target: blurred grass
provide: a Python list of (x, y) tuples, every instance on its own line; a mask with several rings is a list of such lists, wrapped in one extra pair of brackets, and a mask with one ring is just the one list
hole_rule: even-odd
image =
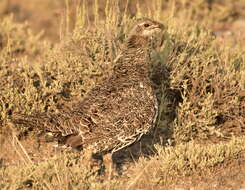
[(15, 15), (15, 20), (21, 22), (28, 20), (30, 22), (32, 30), (39, 32), (45, 29), (45, 37), (52, 40), (57, 41), (60, 37), (60, 30), (67, 28), (63, 31), (72, 31), (76, 25), (79, 7), (85, 9), (80, 13), (84, 22), (94, 21), (97, 22), (98, 18), (105, 19), (108, 15), (108, 11), (114, 3), (118, 2), (118, 9), (116, 13), (120, 12), (120, 16), (125, 14), (131, 17), (136, 16), (146, 16), (158, 19), (164, 15), (168, 18), (174, 16), (180, 16), (184, 13), (186, 18), (198, 21), (202, 20), (206, 22), (211, 26), (218, 29), (225, 27), (238, 18), (245, 18), (244, 4), (244, 0), (238, 0), (234, 1), (230, 0), (198, 0), (170, 1), (162, 0), (164, 1), (155, 0), (151, 1), (143, 0), (117, 1), (111, 1), (103, 0), (99, 1), (93, 0), (89, 1), (77, 0), (74, 1), (68, 0), (61, 1), (57, 0), (53, 1), (43, 0), (21, 0), (23, 1), (15, 0), (2, 0), (0, 3), (0, 16), (2, 17), (12, 13)]
[[(42, 1), (42, 5), (33, 12), (34, 2), (26, 1), (24, 12), (22, 12), (22, 3), (14, 1), (2, 1), (0, 29), (0, 134), (0, 189), (23, 189), (30, 186), (36, 189), (106, 189), (125, 189), (125, 186), (132, 189), (149, 189), (157, 185), (164, 185), (175, 181), (176, 176), (191, 175), (196, 172), (214, 167), (236, 159), (244, 160), (245, 105), (245, 49), (242, 41), (235, 39), (222, 43), (212, 30), (230, 25), (236, 20), (245, 16), (244, 4), (242, 0), (234, 2), (230, 0), (222, 1), (197, 0), (193, 1), (164, 1), (156, 0), (151, 2), (135, 1), (105, 1), (78, 1), (74, 2), (67, 0), (63, 2), (53, 1)], [(159, 51), (152, 54), (153, 62), (154, 80), (158, 86), (158, 98), (161, 102), (157, 131), (154, 137), (166, 140), (157, 142), (155, 155), (149, 158), (140, 158), (136, 164), (130, 164), (131, 168), (121, 176), (108, 181), (101, 176), (93, 174), (80, 157), (75, 154), (66, 154), (38, 163), (27, 162), (27, 166), (21, 165), (8, 166), (5, 162), (11, 160), (11, 157), (4, 157), (6, 148), (10, 151), (16, 147), (4, 139), (11, 138), (12, 129), (17, 134), (29, 129), (17, 128), (11, 129), (8, 125), (8, 119), (14, 111), (29, 114), (36, 112), (58, 112), (64, 109), (68, 109), (85, 95), (102, 76), (106, 75), (108, 70), (113, 66), (113, 61), (120, 50), (120, 46), (125, 39), (133, 21), (133, 16), (140, 17), (144, 16), (156, 19), (168, 26), (163, 47)], [(34, 25), (36, 13), (41, 18), (48, 18), (51, 24), (47, 27), (38, 21)], [(52, 7), (62, 7), (62, 13), (58, 18), (53, 16)], [(29, 23), (20, 23), (24, 18), (17, 18), (22, 14), (32, 14)], [(14, 10), (13, 5), (17, 6), (21, 11)], [(11, 12), (15, 12), (13, 16), (7, 15)]]

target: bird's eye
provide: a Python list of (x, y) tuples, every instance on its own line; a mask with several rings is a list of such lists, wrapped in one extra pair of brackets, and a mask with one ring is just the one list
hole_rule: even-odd
[(144, 23), (144, 27), (149, 27), (150, 25), (146, 23), (145, 25)]

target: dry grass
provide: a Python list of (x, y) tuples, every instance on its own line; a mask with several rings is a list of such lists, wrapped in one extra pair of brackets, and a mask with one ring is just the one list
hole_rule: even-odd
[(239, 159), (242, 152), (244, 153), (245, 148), (244, 143), (244, 137), (240, 138), (235, 138), (227, 143), (212, 144), (206, 145), (197, 144), (192, 141), (187, 143), (182, 143), (176, 146), (169, 146), (163, 147), (158, 145), (156, 146), (157, 152), (157, 156), (152, 157), (148, 159), (143, 158), (131, 169), (130, 173), (130, 177), (128, 183), (131, 188), (144, 189), (149, 189), (155, 186), (161, 187), (169, 183), (173, 184), (183, 180), (184, 177), (192, 175), (196, 173), (206, 172), (210, 169), (214, 168), (217, 166), (222, 165), (227, 166), (227, 162), (237, 159)]
[[(36, 189), (160, 189), (170, 184), (179, 182), (183, 177), (195, 175), (202, 172), (215, 170), (216, 166), (223, 169), (236, 160), (244, 161), (245, 103), (245, 50), (243, 42), (236, 37), (220, 43), (220, 36), (216, 37), (212, 29), (222, 29), (245, 16), (243, 1), (199, 1), (185, 1), (178, 3), (157, 0), (151, 5), (145, 6), (133, 1), (118, 4), (109, 0), (100, 4), (92, 4), (78, 1), (74, 4), (68, 0), (58, 5), (64, 7), (64, 14), (60, 18), (61, 24), (52, 31), (49, 38), (47, 33), (40, 32), (36, 33), (32, 32), (33, 25), (25, 23), (17, 23), (13, 16), (5, 15), (10, 9), (6, 3), (1, 10), (2, 16), (0, 24), (0, 129), (0, 189), (24, 189), (28, 187)], [(156, 19), (168, 26), (163, 46), (159, 51), (152, 54), (152, 77), (158, 87), (158, 98), (160, 102), (160, 108), (157, 129), (143, 140), (154, 146), (147, 146), (142, 143), (142, 149), (138, 150), (139, 144), (133, 146), (138, 155), (135, 162), (127, 160), (125, 165), (129, 168), (119, 176), (115, 176), (109, 181), (102, 175), (94, 174), (80, 154), (53, 152), (44, 146), (42, 152), (33, 147), (36, 142), (35, 129), (28, 129), (9, 125), (8, 120), (14, 111), (29, 114), (36, 112), (58, 112), (71, 107), (73, 103), (81, 99), (86, 93), (113, 65), (112, 61), (120, 50), (120, 45), (125, 39), (130, 26), (133, 22), (132, 14), (138, 17), (145, 16)], [(144, 149), (151, 149), (151, 156), (144, 157)], [(31, 4), (25, 8), (31, 10)], [(55, 39), (53, 42), (44, 39)], [(60, 37), (60, 42), (54, 43)], [(15, 164), (9, 165), (12, 160)], [(54, 21), (50, 19), (51, 26)]]

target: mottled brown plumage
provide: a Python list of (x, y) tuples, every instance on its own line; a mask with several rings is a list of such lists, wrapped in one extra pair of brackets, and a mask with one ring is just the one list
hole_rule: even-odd
[(152, 83), (149, 76), (149, 56), (150, 48), (149, 43), (152, 36), (163, 29), (163, 25), (150, 19), (139, 19), (131, 31), (120, 55), (116, 61), (114, 68), (109, 77), (105, 78), (97, 85), (93, 89), (87, 93), (83, 100), (80, 102), (69, 112), (57, 114), (46, 113), (29, 116), (21, 116), (13, 118), (13, 122), (19, 124), (31, 125), (37, 128), (45, 131), (49, 131), (62, 137), (66, 136), (66, 144), (73, 147), (81, 146), (83, 150), (90, 149), (94, 153), (101, 153), (111, 151), (112, 153), (121, 149), (129, 145), (138, 140), (141, 136), (149, 131), (154, 125), (154, 121), (157, 114), (157, 102)]

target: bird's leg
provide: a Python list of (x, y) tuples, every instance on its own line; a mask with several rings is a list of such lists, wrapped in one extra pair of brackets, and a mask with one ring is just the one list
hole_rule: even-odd
[(114, 167), (112, 157), (112, 153), (107, 153), (107, 154), (103, 156), (103, 161), (105, 168), (105, 174), (108, 178), (108, 181), (110, 181), (113, 173)]
[(91, 165), (92, 157), (93, 154), (91, 149), (89, 149), (83, 152), (84, 156), (83, 158), (84, 164), (88, 164)]
[(88, 148), (88, 149), (85, 150), (87, 151), (83, 151), (83, 156), (82, 163), (83, 161), (82, 165), (85, 166), (87, 166), (90, 172), (92, 172), (94, 174), (100, 174), (102, 170), (101, 164), (102, 166), (102, 161), (101, 156), (93, 153), (92, 149)]
[(94, 169), (93, 164), (94, 166), (93, 159), (93, 153), (91, 149), (87, 149), (86, 151), (83, 151), (83, 157), (82, 161), (83, 161), (82, 165), (88, 167), (89, 171), (92, 171), (94, 174)]

